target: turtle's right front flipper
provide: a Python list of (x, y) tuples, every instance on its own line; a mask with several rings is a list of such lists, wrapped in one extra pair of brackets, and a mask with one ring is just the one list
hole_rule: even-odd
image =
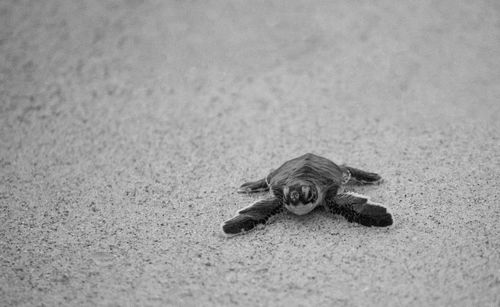
[(270, 217), (282, 211), (282, 206), (280, 202), (277, 198), (272, 197), (264, 200), (261, 200), (249, 206), (238, 211), (238, 214), (229, 220), (225, 221), (222, 225), (222, 229), (224, 233), (229, 234), (238, 234), (238, 233), (251, 230), (259, 224), (265, 224)]
[(350, 192), (339, 194), (326, 198), (326, 205), (328, 210), (333, 213), (341, 215), (346, 218), (350, 222), (355, 222), (365, 226), (374, 226), (383, 227), (392, 225), (393, 221), (391, 213), (384, 207), (380, 204), (371, 202), (367, 196), (362, 195)]
[(347, 166), (343, 166), (348, 170), (348, 173), (350, 176), (349, 183), (368, 184), (378, 184), (382, 182), (382, 178), (379, 174), (371, 172), (364, 171), (359, 169)]
[(253, 193), (269, 191), (269, 187), (267, 183), (265, 178), (263, 178), (263, 179), (252, 182), (248, 182), (241, 185), (239, 189), (236, 191), (239, 193)]

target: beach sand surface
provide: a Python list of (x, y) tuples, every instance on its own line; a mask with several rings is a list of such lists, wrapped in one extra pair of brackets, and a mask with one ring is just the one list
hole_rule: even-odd
[[(0, 306), (500, 306), (500, 4), (495, 1), (122, 1), (8, 1), (0, 1)], [(322, 155), (336, 162), (380, 173), (386, 181), (379, 186), (352, 186), (348, 188), (390, 207), (396, 224), (389, 228), (368, 228), (351, 223), (318, 209), (303, 217), (284, 213), (266, 226), (230, 239), (221, 234), (220, 223), (264, 195), (240, 195), (235, 190), (246, 181), (259, 179), (285, 161), (308, 152)]]

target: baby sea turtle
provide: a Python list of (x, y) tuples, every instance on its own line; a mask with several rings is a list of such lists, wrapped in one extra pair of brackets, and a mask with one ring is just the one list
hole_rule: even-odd
[(236, 234), (253, 229), (259, 224), (265, 224), (270, 217), (279, 213), (286, 209), (297, 215), (303, 215), (308, 213), (318, 206), (322, 206), (328, 211), (343, 216), (350, 222), (354, 222), (367, 226), (389, 226), (393, 224), (392, 216), (388, 210), (380, 204), (371, 202), (369, 197), (351, 192), (344, 192), (344, 186), (349, 183), (374, 184), (381, 182), (382, 178), (378, 174), (364, 171), (344, 165), (340, 166), (323, 157), (309, 153), (288, 161), (259, 181), (245, 183), (238, 189), (238, 193), (250, 193), (270, 191), (270, 196), (266, 199), (258, 201), (247, 207), (240, 210), (237, 215), (223, 223), (222, 228), (225, 234)]

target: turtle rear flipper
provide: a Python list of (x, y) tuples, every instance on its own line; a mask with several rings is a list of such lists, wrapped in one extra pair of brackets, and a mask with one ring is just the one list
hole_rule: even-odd
[(326, 203), (327, 207), (332, 213), (340, 215), (344, 217), (350, 222), (355, 222), (365, 226), (373, 226), (384, 227), (392, 225), (393, 221), (391, 213), (386, 208), (379, 204), (371, 202), (367, 196), (354, 193), (342, 193), (327, 199)]
[(238, 215), (235, 216), (229, 220), (225, 221), (222, 225), (222, 229), (224, 233), (229, 234), (237, 234), (241, 232), (248, 231), (254, 228), (260, 224), (265, 224), (270, 217), (278, 213), (282, 210), (282, 206), (280, 202), (277, 198), (271, 198), (259, 201), (249, 206), (238, 211)]
[(265, 178), (263, 178), (263, 179), (251, 182), (244, 183), (237, 191), (239, 193), (255, 193), (269, 191), (269, 187), (267, 183)]
[(349, 172), (351, 176), (349, 182), (350, 183), (374, 184), (380, 183), (382, 181), (382, 177), (379, 174), (371, 172), (364, 171), (359, 169), (347, 166), (344, 166)]

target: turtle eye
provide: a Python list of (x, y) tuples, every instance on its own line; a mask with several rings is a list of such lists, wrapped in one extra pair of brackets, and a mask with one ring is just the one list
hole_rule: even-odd
[(300, 195), (298, 191), (294, 190), (290, 193), (290, 200), (294, 203), (295, 203), (300, 200)]

